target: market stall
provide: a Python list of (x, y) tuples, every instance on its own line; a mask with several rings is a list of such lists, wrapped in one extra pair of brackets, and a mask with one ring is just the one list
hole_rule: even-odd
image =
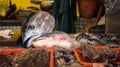
[[(75, 5), (76, 5), (75, 0), (65, 0), (67, 1), (62, 0), (48, 1), (30, 0), (31, 3), (42, 6), (36, 9), (35, 8), (37, 7), (28, 7), (33, 9), (25, 10), (20, 10), (13, 12), (8, 16), (7, 14), (4, 18), (3, 15), (0, 20), (1, 27), (0, 32), (0, 67), (120, 67), (120, 37), (119, 30), (112, 31), (110, 30), (111, 28), (108, 21), (110, 21), (110, 24), (114, 24), (113, 21), (115, 21), (117, 25), (118, 26), (113, 26), (118, 28), (119, 26), (119, 15), (118, 11), (119, 11), (118, 7), (120, 7), (119, 0), (111, 1), (113, 0), (105, 0), (105, 4), (103, 1), (93, 0), (77, 0), (79, 9), (79, 14), (80, 13), (82, 13), (79, 20), (84, 19), (84, 20), (88, 20), (95, 19), (93, 24), (91, 25), (87, 24), (89, 26), (87, 30), (82, 30), (85, 32), (78, 31), (80, 32), (76, 32), (74, 29), (74, 24), (76, 17), (75, 18), (76, 9), (75, 11), (71, 10), (76, 8)], [(105, 16), (106, 21), (101, 21), (105, 23), (106, 24), (98, 25), (100, 20), (102, 16)], [(7, 27), (6, 29), (6, 26), (10, 26), (10, 22), (12, 27)], [(46, 6), (47, 3), (47, 8), (42, 5)], [(108, 6), (109, 3), (112, 6)], [(85, 28), (88, 26), (83, 26)], [(11, 4), (11, 0), (10, 0), (10, 4)], [(101, 3), (102, 1), (102, 5), (101, 7)], [(113, 18), (113, 17), (117, 17), (117, 18)], [(19, 26), (19, 28), (15, 27)], [(56, 28), (60, 27), (60, 29)], [(90, 6), (88, 5), (93, 4)], [(73, 18), (70, 20), (68, 19)], [(72, 28), (69, 27), (72, 26)], [(82, 8), (87, 8), (85, 9)], [(105, 9), (105, 14), (104, 12)], [(69, 24), (66, 23), (71, 23)], [(118, 17), (117, 16), (118, 13)]]

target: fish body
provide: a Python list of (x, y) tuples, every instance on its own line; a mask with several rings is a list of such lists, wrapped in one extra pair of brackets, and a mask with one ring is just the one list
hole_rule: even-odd
[(119, 47), (120, 43), (120, 35), (110, 34), (112, 35), (106, 34), (97, 34), (85, 33), (81, 33), (83, 34), (79, 34), (76, 38), (77, 41), (81, 43), (84, 43), (92, 45), (110, 45), (117, 46), (118, 45)]
[(48, 33), (41, 36), (37, 38), (32, 41), (34, 47), (51, 47), (49, 48), (56, 47), (60, 47), (70, 49), (74, 46), (74, 43), (71, 37), (66, 33), (59, 31), (53, 31), (55, 32)]

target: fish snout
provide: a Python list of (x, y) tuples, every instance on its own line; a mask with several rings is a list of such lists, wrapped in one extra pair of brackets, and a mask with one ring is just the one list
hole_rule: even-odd
[(35, 33), (30, 33), (30, 32), (26, 34), (23, 40), (23, 44), (24, 43), (31, 39), (31, 37), (37, 36), (39, 34)]

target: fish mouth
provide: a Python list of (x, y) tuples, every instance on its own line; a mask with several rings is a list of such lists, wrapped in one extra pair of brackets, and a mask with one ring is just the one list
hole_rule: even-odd
[(29, 34), (25, 36), (23, 40), (23, 44), (27, 45), (28, 41), (33, 37), (37, 36), (37, 34), (31, 35)]
[(32, 37), (33, 36), (30, 37), (23, 41), (23, 44), (26, 45), (27, 45), (27, 44)]
[(29, 40), (32, 36), (33, 35), (26, 35), (23, 40), (23, 44), (24, 43)]

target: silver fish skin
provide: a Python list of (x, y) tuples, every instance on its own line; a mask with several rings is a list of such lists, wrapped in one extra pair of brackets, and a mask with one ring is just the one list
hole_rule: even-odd
[[(23, 30), (22, 34), (23, 44), (26, 46), (24, 47), (28, 47), (27, 48), (32, 46), (32, 40), (33, 40), (38, 37), (43, 35), (44, 34), (49, 33), (53, 31), (55, 26), (55, 20), (53, 16), (47, 12), (39, 10), (39, 11), (35, 13), (35, 14), (25, 21), (26, 23), (25, 22), (23, 29), (21, 30)], [(28, 42), (25, 44), (23, 43)]]

